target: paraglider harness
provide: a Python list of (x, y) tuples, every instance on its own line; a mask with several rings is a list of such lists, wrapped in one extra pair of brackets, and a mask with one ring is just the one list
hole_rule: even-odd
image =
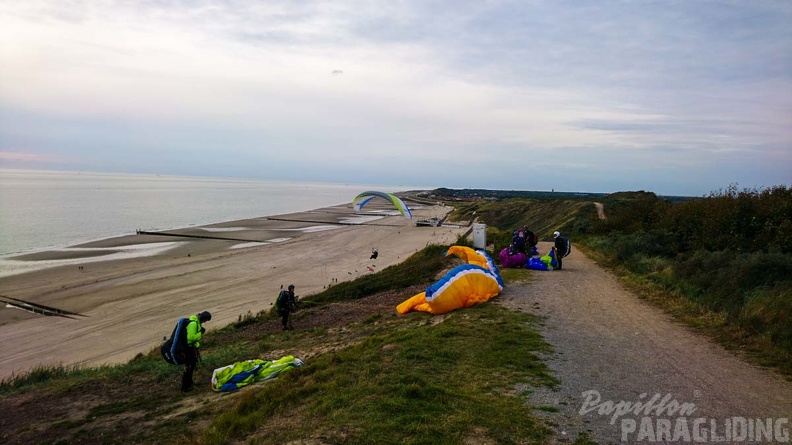
[(193, 356), (196, 361), (200, 361), (200, 353), (198, 348), (189, 346), (187, 340), (187, 326), (190, 322), (190, 318), (181, 318), (177, 323), (170, 338), (161, 345), (161, 353), (166, 362), (176, 365), (188, 364)]
[(557, 254), (559, 258), (563, 258), (567, 256), (571, 253), (571, 244), (568, 238), (563, 237), (559, 236), (555, 238), (555, 246)]
[(297, 306), (296, 297), (292, 297), (288, 290), (281, 290), (277, 298), (276, 303), (276, 309), (279, 315), (283, 316), (291, 312), (296, 312)]

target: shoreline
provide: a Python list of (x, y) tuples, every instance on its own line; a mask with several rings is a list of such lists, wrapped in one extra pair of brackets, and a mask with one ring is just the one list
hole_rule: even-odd
[[(0, 295), (83, 315), (77, 319), (54, 316), (43, 316), (6, 307), (0, 309), (0, 379), (28, 371), (37, 366), (64, 365), (95, 365), (121, 363), (160, 345), (178, 318), (208, 309), (214, 315), (207, 330), (220, 328), (247, 314), (269, 309), (282, 285), (294, 283), (300, 296), (315, 294), (335, 282), (347, 281), (379, 270), (402, 261), (428, 244), (451, 244), (467, 227), (415, 227), (415, 220), (428, 217), (444, 217), (453, 208), (415, 205), (413, 220), (407, 220), (384, 205), (372, 205), (365, 212), (355, 213), (350, 205), (339, 205), (302, 212), (212, 224), (167, 231), (184, 235), (232, 235), (236, 240), (173, 237), (162, 235), (127, 235), (73, 246), (72, 258), (66, 248), (39, 253), (28, 261), (50, 261), (56, 257), (75, 262), (88, 251), (120, 250), (134, 246), (173, 243), (169, 248), (153, 255), (116, 259), (104, 254), (95, 261), (66, 265), (0, 278)], [(376, 248), (381, 253), (376, 260), (369, 260), (371, 250)]]

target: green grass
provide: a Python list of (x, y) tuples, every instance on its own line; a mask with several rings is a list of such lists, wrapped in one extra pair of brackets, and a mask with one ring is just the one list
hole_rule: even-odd
[(534, 280), (534, 273), (532, 270), (523, 268), (501, 268), (500, 271), (501, 278), (508, 284), (518, 284), (522, 285), (527, 284)]
[[(182, 367), (165, 364), (157, 351), (139, 355), (127, 364), (92, 368), (44, 367), (0, 382), (0, 411), (9, 412), (2, 434), (12, 442), (37, 443), (71, 443), (83, 441), (112, 444), (143, 443), (281, 443), (299, 440), (320, 443), (539, 443), (552, 434), (545, 421), (533, 416), (522, 386), (552, 386), (557, 383), (538, 357), (551, 350), (533, 328), (538, 320), (528, 314), (513, 312), (490, 302), (437, 317), (423, 313), (394, 316), (395, 304), (367, 306), (354, 300), (371, 296), (389, 301), (403, 301), (459, 260), (442, 256), (448, 246), (431, 246), (401, 264), (306, 298), (306, 309), (296, 314), (297, 331), (281, 332), (278, 321), (267, 312), (249, 313), (225, 328), (208, 332), (202, 351), (203, 361), (196, 373), (197, 389), (187, 397), (178, 391)], [(206, 385), (212, 369), (248, 358), (277, 358), (292, 354), (304, 359), (306, 364), (271, 381), (256, 384), (232, 394), (214, 394)], [(360, 311), (341, 324), (324, 313), (334, 308)], [(24, 410), (20, 406), (36, 407), (35, 412)]]
[[(334, 443), (333, 435), (344, 430), (343, 443), (412, 443), (453, 444), (482, 435), (498, 443), (538, 442), (549, 433), (548, 429), (532, 417), (524, 399), (513, 394), (517, 384), (552, 385), (556, 383), (536, 355), (550, 349), (532, 328), (535, 321), (530, 315), (511, 312), (492, 304), (486, 304), (446, 315), (440, 323), (431, 323), (436, 317), (418, 313), (398, 318), (365, 338), (361, 343), (334, 354), (323, 355), (273, 382), (247, 394), (213, 421), (202, 437), (201, 443), (218, 444), (248, 436), (248, 443), (280, 443), (318, 435)], [(285, 418), (289, 420), (286, 428), (281, 428)]]
[(340, 283), (331, 287), (319, 294), (308, 297), (302, 300), (303, 304), (310, 306), (320, 303), (336, 302), (360, 298), (379, 292), (405, 288), (418, 284), (433, 281), (437, 273), (448, 263), (443, 255), (449, 246), (431, 245), (418, 252), (400, 264), (389, 267), (375, 274), (363, 276), (353, 281)]

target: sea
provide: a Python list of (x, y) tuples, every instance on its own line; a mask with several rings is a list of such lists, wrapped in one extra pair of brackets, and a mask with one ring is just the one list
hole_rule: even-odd
[(391, 192), (432, 189), (426, 186), (327, 183), (174, 176), (146, 174), (100, 173), (69, 171), (0, 169), (0, 276), (10, 275), (16, 262), (3, 260), (22, 254), (63, 248), (91, 241), (134, 233), (138, 230), (156, 231), (298, 212), (348, 203), (360, 192), (371, 190)]

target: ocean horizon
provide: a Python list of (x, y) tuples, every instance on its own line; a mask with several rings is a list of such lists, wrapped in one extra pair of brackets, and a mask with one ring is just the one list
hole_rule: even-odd
[(92, 241), (133, 234), (138, 230), (165, 230), (292, 213), (349, 203), (359, 193), (369, 190), (392, 192), (433, 189), (425, 186), (400, 186), (369, 184), (348, 184), (144, 174), (4, 169), (0, 168), (0, 259), (53, 249), (64, 248)]

